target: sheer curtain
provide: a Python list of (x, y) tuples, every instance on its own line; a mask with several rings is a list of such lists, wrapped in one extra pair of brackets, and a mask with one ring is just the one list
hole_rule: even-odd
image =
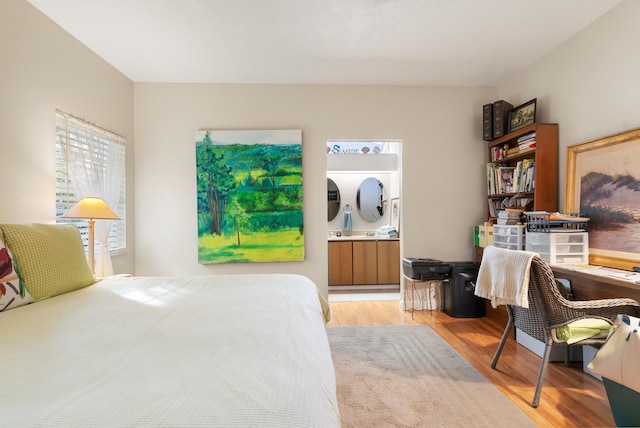
[[(71, 115), (58, 112), (58, 120), (62, 119), (66, 122), (64, 139), (66, 143), (62, 151), (67, 168), (68, 184), (71, 188), (69, 194), (75, 194), (75, 203), (84, 197), (100, 197), (124, 220), (125, 158), (125, 150), (123, 137), (84, 121)], [(114, 273), (109, 250), (109, 237), (113, 222), (108, 220), (97, 220), (95, 224), (96, 251), (95, 264), (95, 275), (101, 277), (110, 275)]]

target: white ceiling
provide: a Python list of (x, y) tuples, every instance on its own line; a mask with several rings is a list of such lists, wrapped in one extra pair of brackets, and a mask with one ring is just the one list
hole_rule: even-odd
[(27, 0), (100, 56), (135, 82), (299, 83), (342, 84), (440, 85), (466, 86), (493, 85), (505, 76), (528, 67), (620, 2), (622, 0)]

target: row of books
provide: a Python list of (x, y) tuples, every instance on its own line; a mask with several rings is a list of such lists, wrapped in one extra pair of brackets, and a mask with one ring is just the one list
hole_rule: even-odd
[(505, 208), (497, 212), (497, 219), (496, 223), (499, 225), (514, 225), (520, 223), (523, 210), (517, 210)]
[(487, 178), (488, 194), (490, 195), (510, 193), (527, 192), (533, 191), (535, 184), (535, 162), (531, 159), (524, 159), (517, 162), (515, 167), (511, 166), (507, 166), (497, 163), (487, 163)]
[(535, 184), (535, 162), (531, 159), (524, 159), (517, 162), (516, 166), (514, 170), (514, 192), (529, 192), (534, 190)]
[(535, 140), (536, 134), (535, 130), (518, 138), (517, 140), (518, 144), (520, 144), (529, 140)]
[(486, 173), (487, 177), (487, 187), (488, 185), (487, 191), (488, 195), (493, 195), (501, 193), (499, 190), (499, 185), (498, 178), (500, 175), (500, 168), (507, 168), (504, 165), (495, 163), (487, 163), (487, 169)]
[(490, 199), (488, 200), (489, 208), (489, 216), (492, 217), (497, 217), (497, 214), (502, 207), (502, 200), (500, 199)]
[(502, 160), (508, 156), (509, 144), (505, 144), (503, 145), (491, 147), (490, 155), (491, 159), (492, 162), (496, 162)]
[(536, 131), (521, 136), (517, 141), (518, 144), (516, 152), (520, 152), (531, 149), (536, 147)]
[(524, 135), (517, 140), (517, 146), (511, 147), (507, 144), (491, 147), (491, 154), (490, 152), (491, 161), (494, 162), (501, 161), (509, 156), (524, 152), (536, 148), (536, 135), (535, 131)]
[[(490, 217), (499, 217), (501, 214), (504, 219), (504, 212), (515, 212), (520, 213), (528, 207), (533, 202), (533, 198), (529, 197), (523, 197), (516, 195), (515, 196), (500, 198), (492, 198), (488, 199)], [(509, 214), (506, 216), (513, 215), (514, 214)]]

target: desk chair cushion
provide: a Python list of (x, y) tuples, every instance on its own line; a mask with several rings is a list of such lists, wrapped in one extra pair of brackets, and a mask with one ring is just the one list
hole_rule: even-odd
[(603, 319), (595, 318), (587, 318), (572, 322), (565, 326), (556, 329), (556, 341), (564, 341), (568, 344), (571, 345), (586, 339), (606, 338), (611, 328), (611, 324)]

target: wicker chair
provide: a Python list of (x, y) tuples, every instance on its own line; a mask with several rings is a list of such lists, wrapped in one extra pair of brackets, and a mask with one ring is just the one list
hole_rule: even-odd
[[(532, 259), (528, 292), (529, 308), (507, 305), (508, 321), (490, 367), (495, 369), (502, 350), (510, 331), (514, 325), (525, 333), (531, 336), (545, 344), (545, 349), (543, 354), (534, 395), (531, 405), (535, 408), (539, 405), (543, 379), (550, 356), (552, 345), (556, 343), (567, 343), (557, 337), (556, 329), (565, 326), (574, 321), (586, 318), (601, 318), (613, 323), (618, 314), (625, 314), (640, 316), (640, 305), (635, 300), (627, 298), (605, 299), (581, 301), (571, 301), (564, 298), (558, 289), (553, 273), (547, 263), (536, 256)], [(607, 336), (602, 336), (582, 340), (574, 345), (590, 345), (598, 348), (604, 344)]]

